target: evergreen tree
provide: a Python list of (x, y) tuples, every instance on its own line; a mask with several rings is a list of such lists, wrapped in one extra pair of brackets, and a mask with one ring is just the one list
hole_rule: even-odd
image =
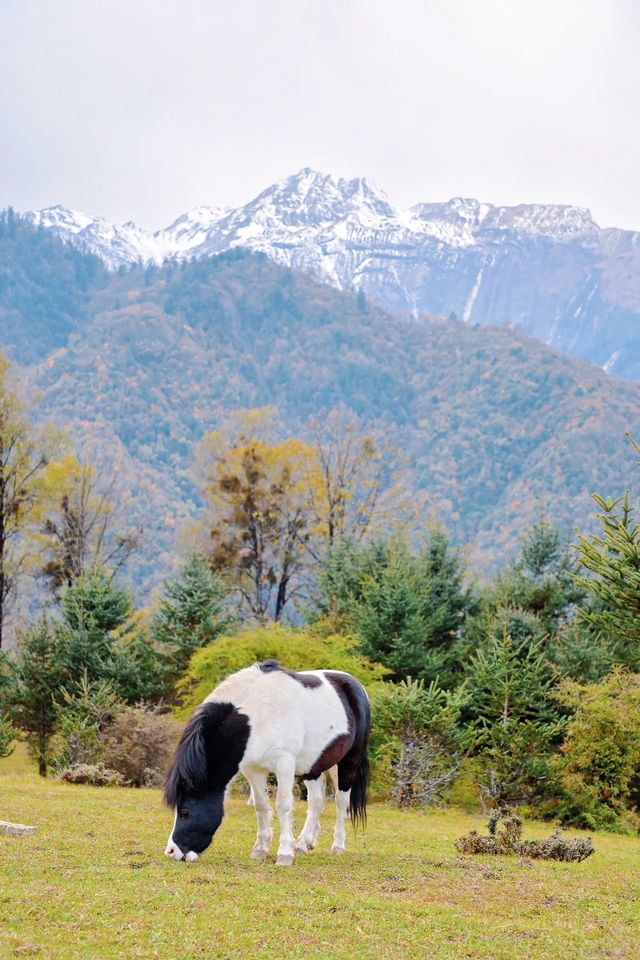
[(581, 618), (611, 648), (614, 660), (640, 672), (640, 531), (629, 496), (625, 495), (616, 499), (593, 496), (601, 511), (599, 516), (602, 526), (601, 536), (579, 537), (580, 562), (588, 574), (578, 578), (578, 583), (596, 599), (591, 608), (581, 607)]
[(203, 557), (196, 554), (189, 557), (181, 568), (178, 578), (169, 580), (165, 583), (164, 594), (151, 621), (150, 627), (152, 639), (168, 660), (168, 679), (175, 680), (184, 672), (194, 651), (215, 641), (231, 625), (232, 619), (228, 611), (228, 592), (220, 576), (212, 571)]
[(525, 641), (541, 645), (546, 657), (562, 674), (580, 679), (603, 675), (598, 672), (607, 660), (607, 653), (594, 635), (577, 624), (578, 604), (586, 597), (583, 588), (575, 582), (577, 563), (572, 556), (568, 545), (557, 531), (544, 517), (528, 531), (523, 540), (519, 557), (497, 576), (494, 582), (483, 591), (477, 611), (466, 623), (462, 647), (469, 657), (488, 640), (497, 620), (504, 624), (515, 644)]
[(536, 802), (552, 794), (557, 787), (551, 762), (554, 746), (560, 735), (562, 722), (549, 697), (555, 679), (552, 669), (540, 652), (540, 645), (533, 644), (527, 639), (516, 642), (509, 633), (508, 621), (498, 618), (486, 643), (472, 658), (467, 671), (467, 681), (470, 700), (469, 714), (478, 731), (477, 761), (479, 786), (483, 803), (500, 805)]
[(443, 686), (452, 686), (458, 674), (458, 637), (464, 618), (474, 602), (471, 593), (464, 585), (464, 570), (458, 557), (451, 552), (445, 535), (438, 531), (431, 534), (417, 555), (398, 539), (378, 540), (362, 546), (344, 541), (329, 551), (320, 571), (318, 606), (319, 613), (337, 620), (344, 629), (352, 629), (358, 636), (365, 655), (389, 667), (397, 679), (409, 676), (429, 682), (438, 676)]
[(59, 630), (69, 677), (67, 685), (71, 691), (84, 675), (89, 682), (110, 680), (118, 696), (127, 703), (156, 699), (162, 693), (164, 684), (164, 665), (160, 656), (136, 621), (132, 600), (127, 591), (117, 586), (104, 569), (100, 568), (84, 574), (62, 593), (61, 604), (63, 622)]
[(27, 742), (37, 762), (40, 775), (46, 776), (49, 757), (50, 740), (56, 729), (59, 710), (57, 699), (68, 675), (63, 644), (59, 633), (45, 619), (19, 637), (17, 655), (11, 663), (11, 681), (7, 695), (13, 722), (27, 734)]

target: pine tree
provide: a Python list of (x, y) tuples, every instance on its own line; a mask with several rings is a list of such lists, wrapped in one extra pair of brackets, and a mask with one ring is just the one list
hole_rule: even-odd
[(104, 569), (100, 568), (84, 574), (62, 593), (61, 604), (63, 620), (60, 630), (69, 677), (67, 685), (71, 691), (84, 675), (91, 682), (110, 680), (118, 696), (127, 703), (135, 703), (141, 700), (152, 701), (161, 696), (164, 686), (164, 663), (136, 619), (132, 600), (127, 591), (117, 586)]
[(615, 499), (593, 496), (601, 511), (599, 516), (602, 526), (601, 536), (579, 537), (580, 562), (591, 575), (581, 576), (577, 582), (596, 599), (591, 609), (582, 607), (580, 617), (612, 646), (614, 659), (636, 671), (640, 671), (640, 527), (635, 518), (635, 513), (627, 492), (623, 497)]
[(63, 644), (59, 633), (45, 619), (19, 637), (17, 656), (11, 663), (12, 678), (7, 697), (13, 722), (26, 733), (29, 746), (37, 762), (40, 775), (46, 776), (49, 757), (49, 743), (56, 729), (59, 711), (58, 700), (60, 691), (68, 676)]
[(184, 563), (177, 578), (166, 581), (163, 596), (150, 624), (151, 635), (155, 643), (169, 661), (168, 678), (174, 681), (184, 672), (194, 651), (215, 641), (231, 625), (232, 619), (228, 611), (228, 591), (219, 575), (212, 571), (203, 557), (193, 553)]
[(17, 731), (6, 715), (0, 712), (0, 759), (8, 757), (13, 752), (14, 744), (18, 737)]
[(540, 652), (540, 645), (533, 644), (527, 639), (515, 643), (503, 618), (497, 618), (486, 644), (473, 656), (467, 671), (467, 681), (470, 700), (469, 715), (474, 720), (478, 733), (477, 761), (480, 792), (484, 803), (501, 805), (535, 802), (549, 795), (555, 788), (555, 780), (550, 760), (555, 744), (561, 733), (562, 723), (549, 697), (555, 679), (552, 669)]
[(355, 631), (365, 654), (389, 667), (397, 679), (409, 676), (430, 681), (438, 677), (444, 686), (452, 686), (458, 673), (458, 637), (464, 619), (473, 602), (472, 594), (464, 585), (464, 570), (458, 557), (451, 552), (446, 537), (436, 530), (427, 539), (419, 553), (415, 555), (400, 539), (377, 540), (363, 546), (347, 542), (338, 543), (328, 554), (320, 570), (318, 608), (320, 614), (335, 619), (343, 628)]

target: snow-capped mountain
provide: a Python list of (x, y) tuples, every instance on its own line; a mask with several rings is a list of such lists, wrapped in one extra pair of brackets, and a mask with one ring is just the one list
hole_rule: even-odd
[(204, 206), (191, 209), (166, 228), (150, 234), (131, 222), (119, 226), (58, 206), (26, 214), (27, 218), (65, 240), (100, 256), (112, 270), (123, 264), (211, 256), (238, 245), (263, 252), (276, 261), (307, 272), (339, 288), (361, 289), (388, 308), (414, 314), (455, 315), (465, 323), (516, 324), (548, 344), (586, 358), (622, 376), (640, 377), (640, 233), (598, 227), (587, 210), (561, 205), (497, 206), (459, 197), (443, 203), (419, 203), (407, 210), (393, 205), (382, 191), (365, 179), (342, 180), (307, 168), (274, 184), (245, 205), (234, 209)]

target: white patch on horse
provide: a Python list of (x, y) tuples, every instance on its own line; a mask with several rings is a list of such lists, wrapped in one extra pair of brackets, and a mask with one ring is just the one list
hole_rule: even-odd
[(165, 855), (175, 860), (181, 861), (184, 855), (178, 846), (173, 842), (173, 834), (177, 820), (177, 808), (176, 810), (174, 820), (174, 824), (169, 837), (165, 851)]

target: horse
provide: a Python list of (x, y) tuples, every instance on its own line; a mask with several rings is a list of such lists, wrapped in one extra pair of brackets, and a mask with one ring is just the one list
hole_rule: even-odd
[[(258, 824), (257, 836), (251, 857), (261, 860), (268, 858), (273, 836), (267, 785), (267, 774), (274, 773), (277, 780), (276, 809), (281, 827), (276, 865), (291, 866), (296, 853), (306, 853), (316, 846), (320, 830), (319, 820), (325, 801), (325, 771), (331, 774), (335, 784), (336, 819), (332, 853), (345, 853), (345, 821), (348, 814), (354, 826), (366, 824), (367, 793), (369, 777), (368, 745), (370, 730), (370, 709), (368, 696), (362, 684), (348, 673), (331, 670), (291, 671), (271, 659), (240, 670), (223, 680), (196, 710), (182, 734), (164, 786), (164, 802), (175, 811), (175, 821), (164, 853), (172, 860), (194, 862), (208, 848), (223, 819), (225, 790), (239, 771), (249, 782)], [(295, 843), (293, 831), (294, 782), (296, 775), (303, 777), (308, 797), (308, 813), (302, 830)]]

